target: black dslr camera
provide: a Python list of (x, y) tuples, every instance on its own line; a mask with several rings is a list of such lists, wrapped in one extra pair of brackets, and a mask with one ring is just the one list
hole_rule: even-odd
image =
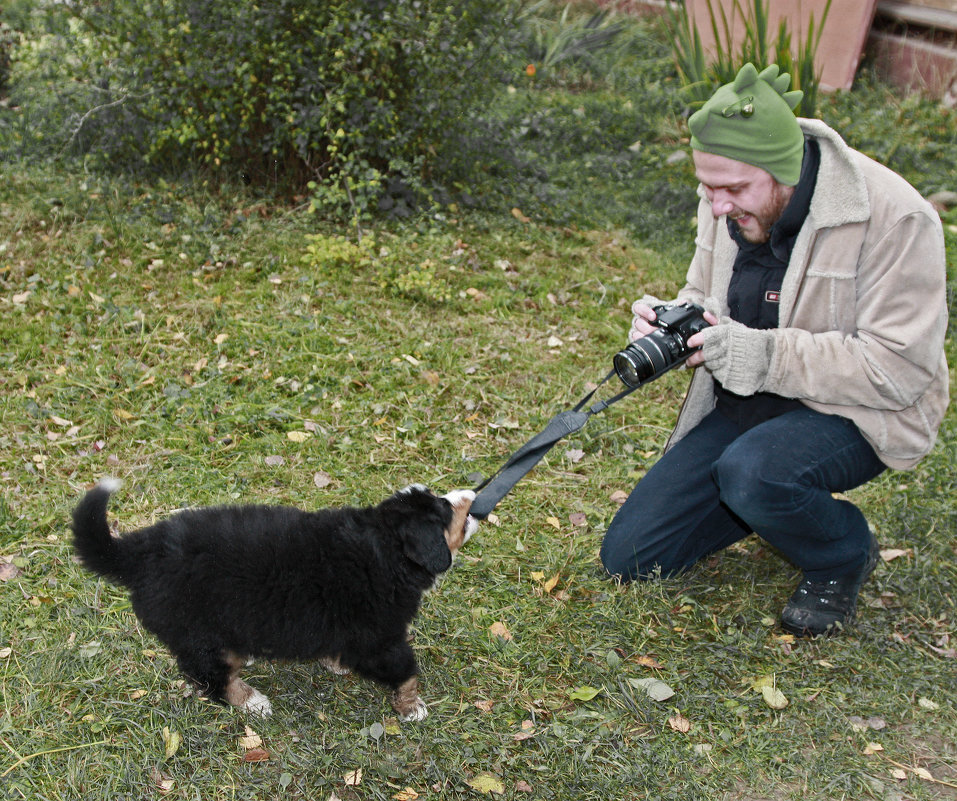
[(658, 329), (632, 342), (614, 357), (614, 368), (621, 381), (629, 388), (635, 388), (681, 364), (697, 349), (687, 347), (687, 339), (709, 326), (703, 316), (704, 310), (696, 304), (688, 302), (668, 306), (662, 305), (653, 307), (657, 318), (652, 322)]

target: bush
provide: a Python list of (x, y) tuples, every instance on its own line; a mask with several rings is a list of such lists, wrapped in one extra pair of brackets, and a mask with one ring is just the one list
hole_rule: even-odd
[[(400, 208), (420, 198), (441, 181), (445, 151), (459, 145), (473, 111), (480, 108), (492, 87), (498, 53), (494, 39), (507, 25), (500, 0), (273, 0), (78, 0), (49, 10), (72, 15), (82, 23), (70, 52), (89, 54), (59, 74), (61, 94), (75, 94), (82, 85), (85, 106), (73, 109), (68, 140), (58, 144), (122, 161), (142, 159), (167, 172), (197, 165), (251, 181), (274, 181), (300, 192), (309, 186), (316, 206), (342, 208), (361, 215), (376, 203)], [(35, 69), (49, 69), (49, 61), (37, 57)]]

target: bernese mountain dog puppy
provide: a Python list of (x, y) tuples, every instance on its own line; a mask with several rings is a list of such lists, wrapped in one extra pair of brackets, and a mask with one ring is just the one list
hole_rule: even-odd
[(111, 534), (106, 513), (108, 499), (121, 482), (105, 478), (85, 495), (73, 512), (74, 548), (83, 566), (128, 589), (132, 606), (141, 623), (171, 651), (184, 675), (206, 696), (253, 713), (271, 714), (270, 700), (238, 678), (241, 668), (254, 658), (293, 660), (315, 659), (337, 674), (353, 671), (392, 689), (391, 703), (402, 720), (423, 720), (428, 708), (419, 696), (416, 661), (407, 633), (423, 594), (452, 563), (453, 556), (477, 528), (477, 522), (468, 514), (475, 492), (460, 489), (439, 498), (422, 485), (410, 485), (374, 507), (329, 509), (309, 512), (290, 507), (253, 505), (186, 509), (153, 525), (115, 537)]

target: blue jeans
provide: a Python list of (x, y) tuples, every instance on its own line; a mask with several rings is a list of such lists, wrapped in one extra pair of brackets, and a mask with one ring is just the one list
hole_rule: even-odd
[(815, 581), (834, 580), (861, 568), (870, 548), (869, 528), (863, 513), (849, 501), (834, 498), (831, 493), (849, 490), (874, 478), (886, 468), (850, 420), (805, 409), (790, 411), (744, 431), (715, 409), (672, 448), (643, 477), (610, 524), (601, 547), (600, 557), (609, 574), (628, 580), (676, 574), (701, 559), (755, 532)]

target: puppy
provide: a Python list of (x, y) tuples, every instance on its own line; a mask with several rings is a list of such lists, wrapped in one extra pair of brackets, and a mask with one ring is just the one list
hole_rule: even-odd
[(402, 720), (423, 720), (428, 710), (419, 695), (416, 662), (407, 634), (423, 594), (452, 563), (453, 556), (478, 526), (468, 513), (475, 494), (463, 489), (438, 498), (422, 485), (410, 485), (374, 507), (329, 509), (312, 512), (277, 506), (212, 507), (181, 511), (155, 524), (114, 538), (105, 515), (109, 497), (121, 484), (106, 478), (85, 495), (73, 512), (74, 548), (83, 566), (130, 590), (131, 606), (143, 625), (168, 647), (183, 673), (208, 697), (254, 713), (271, 714), (270, 700), (239, 678), (240, 669), (254, 657), (291, 660), (316, 659), (335, 673), (355, 672), (392, 689), (391, 703)]

